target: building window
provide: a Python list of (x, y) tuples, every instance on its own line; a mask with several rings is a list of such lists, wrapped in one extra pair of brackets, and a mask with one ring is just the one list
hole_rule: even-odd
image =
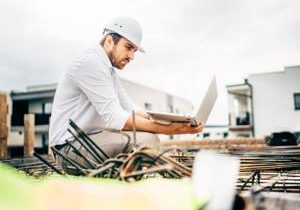
[(228, 132), (224, 132), (223, 134), (223, 138), (227, 138), (228, 136)]
[(53, 103), (49, 102), (48, 103), (44, 103), (43, 106), (44, 106), (43, 109), (43, 113), (47, 114), (51, 114), (52, 110)]
[(295, 110), (300, 110), (300, 93), (294, 93), (294, 98)]
[(147, 102), (145, 102), (144, 105), (145, 109), (148, 110), (152, 110), (152, 104)]
[(203, 138), (206, 138), (210, 137), (210, 133), (203, 133)]

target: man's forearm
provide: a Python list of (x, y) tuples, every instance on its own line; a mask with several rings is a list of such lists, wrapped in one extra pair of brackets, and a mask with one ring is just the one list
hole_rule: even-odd
[[(138, 131), (142, 131), (154, 133), (166, 133), (167, 130), (165, 125), (162, 125), (154, 122), (148, 119), (147, 119), (143, 116), (137, 115), (136, 113), (135, 118), (135, 129)], [(123, 129), (124, 131), (128, 131), (133, 130), (133, 121), (132, 116), (130, 116), (125, 125)]]
[[(157, 123), (145, 118), (138, 115), (135, 115), (135, 128), (137, 131), (152, 132), (150, 133), (165, 134), (169, 135), (176, 134), (193, 134), (198, 133), (202, 131), (204, 126), (202, 123), (197, 127), (192, 127), (191, 125), (183, 123), (173, 123), (169, 125), (165, 125)], [(133, 121), (132, 116), (130, 116), (127, 121), (123, 129), (121, 130), (128, 131), (132, 131), (133, 129)]]
[(146, 111), (142, 110), (139, 110), (135, 112), (135, 115), (137, 115), (147, 119), (150, 119), (150, 117)]

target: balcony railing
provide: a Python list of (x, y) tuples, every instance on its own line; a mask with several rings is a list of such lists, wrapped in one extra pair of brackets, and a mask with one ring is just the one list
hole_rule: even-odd
[(245, 113), (240, 113), (240, 115), (238, 116), (233, 115), (235, 114), (230, 113), (229, 116), (229, 125), (232, 126), (238, 126), (247, 125), (251, 125), (250, 114), (249, 112), (243, 112)]

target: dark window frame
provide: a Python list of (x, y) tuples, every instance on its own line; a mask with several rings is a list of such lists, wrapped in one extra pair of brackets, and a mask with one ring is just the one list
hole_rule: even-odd
[(152, 108), (152, 103), (148, 102), (146, 102), (144, 103), (144, 107), (146, 110), (150, 110), (151, 112)]
[(296, 102), (296, 97), (299, 97), (300, 99), (300, 93), (294, 93), (294, 102), (295, 110), (300, 110), (300, 102), (298, 105)]
[(296, 102), (296, 97), (299, 97), (300, 99), (300, 93), (294, 93), (294, 106), (295, 110), (300, 110), (300, 102), (298, 105)]

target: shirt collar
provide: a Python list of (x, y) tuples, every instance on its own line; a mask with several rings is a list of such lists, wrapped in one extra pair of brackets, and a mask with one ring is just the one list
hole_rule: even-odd
[(115, 73), (115, 71), (110, 60), (107, 55), (102, 46), (100, 44), (98, 45), (97, 46), (97, 50), (99, 53), (102, 61), (107, 65), (111, 72), (111, 74)]

